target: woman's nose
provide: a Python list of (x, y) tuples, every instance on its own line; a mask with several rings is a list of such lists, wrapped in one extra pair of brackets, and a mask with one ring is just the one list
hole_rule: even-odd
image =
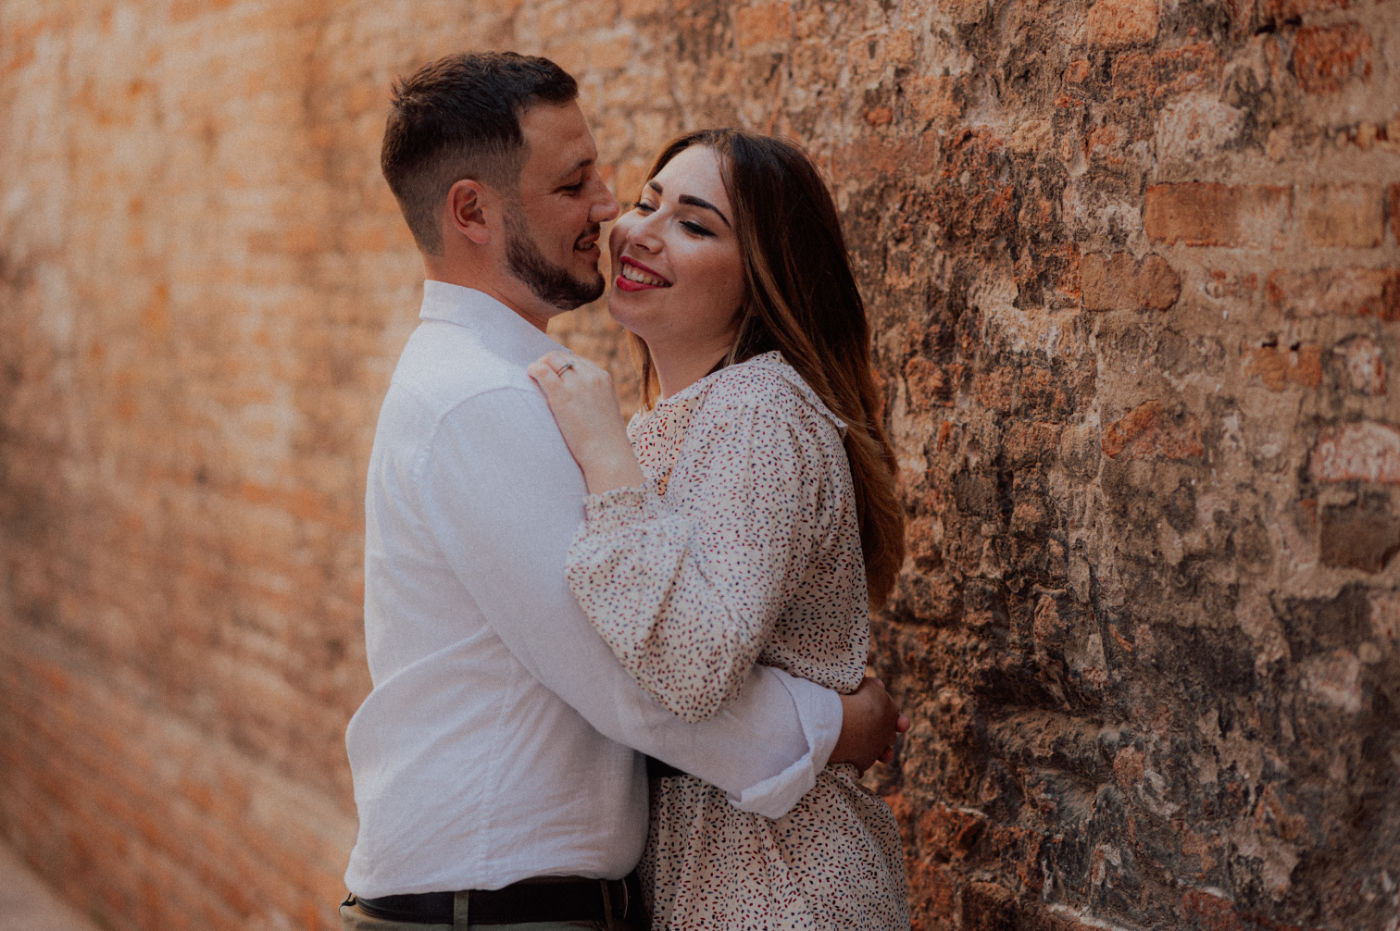
[(661, 239), (658, 233), (658, 229), (655, 225), (655, 213), (638, 218), (628, 231), (628, 238), (633, 244), (655, 254), (661, 247)]

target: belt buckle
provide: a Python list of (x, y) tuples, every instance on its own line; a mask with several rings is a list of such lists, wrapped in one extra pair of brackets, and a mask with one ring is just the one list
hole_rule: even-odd
[[(610, 921), (614, 918), (626, 919), (630, 914), (630, 892), (625, 878), (620, 880), (598, 879), (602, 894), (603, 913), (605, 921)], [(615, 881), (622, 891), (621, 901), (617, 904), (612, 899), (612, 885)], [(614, 912), (614, 905), (620, 906), (620, 911)]]

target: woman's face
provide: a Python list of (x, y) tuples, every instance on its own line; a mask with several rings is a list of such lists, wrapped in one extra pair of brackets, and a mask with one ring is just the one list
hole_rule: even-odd
[(611, 316), (645, 341), (655, 357), (662, 352), (673, 357), (678, 353), (711, 364), (728, 352), (735, 338), (745, 290), (739, 244), (733, 225), (735, 219), (722, 177), (720, 156), (709, 147), (693, 146), (675, 155), (644, 187), (635, 206), (623, 214), (612, 227), (609, 243), (615, 277), (609, 300)]

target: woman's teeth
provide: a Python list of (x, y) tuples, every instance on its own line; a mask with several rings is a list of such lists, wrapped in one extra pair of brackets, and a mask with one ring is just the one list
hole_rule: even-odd
[(654, 287), (664, 287), (669, 285), (665, 280), (649, 274), (628, 263), (621, 266), (621, 276), (627, 280)]

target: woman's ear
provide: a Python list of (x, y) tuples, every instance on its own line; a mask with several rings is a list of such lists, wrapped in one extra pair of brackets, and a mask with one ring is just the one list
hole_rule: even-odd
[(491, 234), (487, 221), (489, 194), (487, 188), (475, 179), (463, 179), (456, 182), (449, 191), (447, 199), (451, 227), (474, 243), (484, 244), (490, 241)]

